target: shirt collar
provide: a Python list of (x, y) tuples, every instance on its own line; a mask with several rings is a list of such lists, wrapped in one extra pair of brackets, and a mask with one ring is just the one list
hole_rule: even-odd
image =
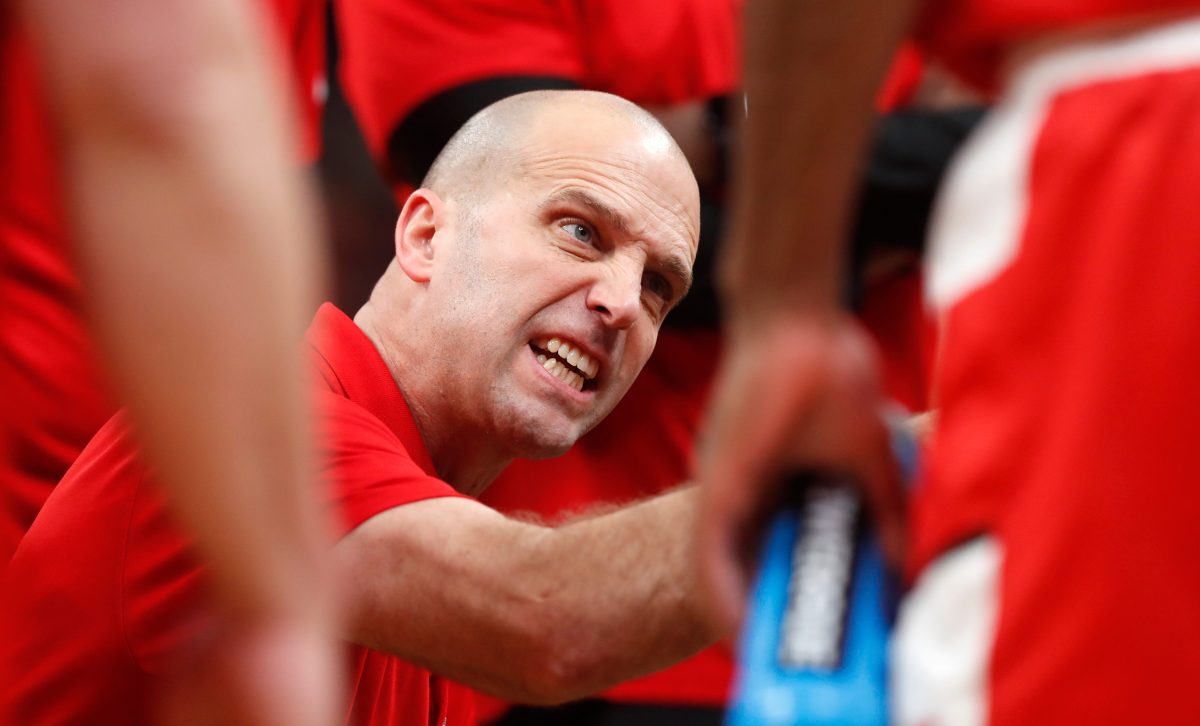
[(331, 303), (323, 303), (305, 335), (314, 352), (317, 372), (320, 378), (319, 385), (358, 404), (383, 422), (398, 438), (415, 462), (430, 476), (437, 476), (431, 458), (404, 397), (386, 364), (372, 342), (353, 320)]

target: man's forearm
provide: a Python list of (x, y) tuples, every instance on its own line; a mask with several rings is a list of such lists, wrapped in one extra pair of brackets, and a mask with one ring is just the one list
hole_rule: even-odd
[(555, 703), (579, 697), (682, 659), (717, 637), (703, 616), (690, 544), (695, 525), (696, 491), (690, 488), (554, 529), (510, 519), (474, 501), (450, 498), (421, 501), (389, 509), (361, 525), (337, 545), (341, 586), (350, 607), (349, 638), (365, 645), (389, 651), (476, 688), (519, 703)]
[(872, 102), (888, 62), (908, 22), (915, 0), (750, 0), (745, 9), (744, 81), (749, 113), (742, 126), (735, 172), (733, 217), (723, 254), (721, 280), (734, 325), (748, 314), (783, 308), (833, 309), (838, 303), (849, 207), (872, 116)]
[(656, 670), (683, 659), (717, 639), (716, 631), (704, 617), (691, 544), (696, 514), (697, 492), (690, 487), (602, 516), (578, 521), (553, 530), (531, 560), (530, 583), (552, 605), (544, 610), (552, 619), (546, 630), (557, 642), (563, 678), (564, 697), (584, 695), (629, 678)]
[(210, 562), (225, 605), (240, 618), (292, 612), (322, 600), (312, 596), (323, 540), (312, 483), (309, 409), (297, 343), (314, 304), (317, 255), (311, 195), (296, 171), (294, 133), (286, 109), (282, 72), (267, 54), (266, 34), (246, 1), (183, 2), (174, 0), (57, 1), (21, 5), (39, 54), (54, 115), (63, 132), (64, 183), (88, 309), (121, 400), (129, 405), (142, 444), (174, 507)]
[(877, 419), (878, 391), (869, 342), (840, 309), (851, 194), (862, 158), (876, 90), (917, 0), (750, 0), (746, 7), (745, 80), (749, 103), (734, 180), (735, 204), (719, 274), (726, 304), (728, 341), (713, 394), (698, 466), (704, 498), (698, 544), (713, 613), (732, 628), (740, 620), (750, 577), (742, 550), (744, 542), (760, 537), (761, 514), (769, 508), (780, 469), (847, 471), (864, 482), (889, 554), (896, 556), (902, 541), (902, 505), (879, 442), (884, 438)]

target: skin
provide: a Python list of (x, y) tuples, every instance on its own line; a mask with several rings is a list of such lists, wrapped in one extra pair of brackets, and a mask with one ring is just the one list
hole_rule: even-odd
[[(440, 475), (462, 492), (477, 493), (515, 456), (544, 456), (561, 452), (612, 409), (650, 356), (663, 315), (685, 291), (698, 233), (698, 194), (686, 163), (660, 127), (643, 122), (624, 101), (603, 94), (575, 91), (523, 94), (489, 108), (509, 159), (488, 167), (495, 182), (476, 189), (459, 177), (431, 173), (439, 190), (420, 189), (405, 203), (396, 232), (397, 258), (355, 320), (376, 344), (405, 395)], [(396, 507), (365, 522), (335, 547), (351, 606), (350, 631), (354, 641), (389, 651), (492, 694), (524, 702), (551, 703), (577, 697), (688, 656), (716, 637), (703, 615), (691, 558), (690, 524), (696, 511), (694, 488), (555, 529), (509, 519), (473, 500), (437, 499)], [(560, 335), (586, 347), (601, 363), (594, 390), (574, 391), (539, 366), (528, 344), (549, 335)], [(505, 129), (507, 114), (520, 115), (522, 122)]]
[(915, 6), (914, 0), (880, 3), (809, 0), (760, 0), (746, 4), (745, 81), (751, 111), (742, 129), (731, 226), (722, 249), (720, 280), (727, 311), (727, 353), (722, 361), (700, 454), (700, 476), (703, 499), (698, 550), (714, 614), (732, 631), (740, 620), (761, 523), (770, 512), (777, 475), (786, 469), (823, 469), (850, 472), (861, 484), (874, 511), (884, 550), (895, 565), (901, 561), (904, 537), (903, 500), (880, 423), (877, 375), (867, 336), (841, 311), (838, 297), (853, 182), (864, 152), (874, 94)]
[(315, 501), (306, 374), (294, 351), (314, 304), (319, 267), (309, 184), (295, 172), (296, 139), (284, 94), (283, 72), (262, 41), (269, 34), (244, 1), (110, 0), (41, 0), (16, 4), (39, 55), (53, 118), (60, 132), (63, 178), (87, 310), (119, 397), (127, 404), (141, 443), (176, 513), (209, 563), (227, 628), (197, 663), (198, 673), (181, 685), (169, 708), (172, 723), (215, 723), (332, 724), (338, 715), (338, 653), (332, 638), (332, 610), (326, 589), (327, 529)]
[[(664, 132), (647, 133), (610, 112), (608, 96), (579, 91), (572, 99), (587, 99), (585, 103), (559, 104), (535, 118), (513, 154), (521, 159), (512, 176), (480, 192), (449, 184), (443, 193), (423, 189), (412, 195), (402, 210), (397, 230), (397, 258), (356, 320), (376, 343), (410, 403), (442, 478), (466, 493), (477, 493), (513, 458), (559, 455), (610, 412), (627, 390), (653, 350), (662, 318), (687, 290), (698, 237), (698, 191), (684, 161)], [(573, 392), (538, 369), (529, 344), (536, 339), (556, 336), (580, 345), (601, 364), (594, 388)]]

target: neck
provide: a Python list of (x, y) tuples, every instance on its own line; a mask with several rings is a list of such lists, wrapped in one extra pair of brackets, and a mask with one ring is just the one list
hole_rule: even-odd
[(389, 336), (382, 334), (373, 305), (369, 302), (355, 314), (354, 320), (376, 347), (404, 397), (439, 477), (461, 493), (471, 496), (480, 495), (513, 459), (509, 453), (489, 441), (489, 437), (482, 432), (476, 431), (469, 421), (442, 406), (442, 381), (436, 377), (436, 366), (421, 365), (421, 361), (406, 361), (400, 348), (388, 345)]
[(475, 497), (479, 496), (512, 461), (512, 457), (498, 451), (488, 451), (488, 447), (477, 445), (480, 438), (458, 431), (450, 431), (445, 437), (438, 434), (447, 433), (443, 428), (425, 425), (425, 416), (416, 414), (419, 405), (412, 409), (423, 438), (427, 445), (438, 476), (461, 493)]

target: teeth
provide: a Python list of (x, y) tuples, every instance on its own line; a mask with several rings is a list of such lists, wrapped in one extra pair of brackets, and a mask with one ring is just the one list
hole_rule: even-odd
[(583, 381), (582, 377), (575, 373), (571, 372), (566, 382), (578, 391), (582, 389), (582, 385)]
[[(540, 338), (533, 341), (533, 345), (537, 348), (556, 355), (581, 372), (580, 382), (577, 388), (581, 388), (583, 381), (595, 378), (599, 370), (599, 362), (593, 359), (580, 349), (557, 337), (547, 339)], [(537, 360), (551, 373), (559, 375), (559, 365), (555, 364), (556, 358), (543, 353), (537, 353)]]

